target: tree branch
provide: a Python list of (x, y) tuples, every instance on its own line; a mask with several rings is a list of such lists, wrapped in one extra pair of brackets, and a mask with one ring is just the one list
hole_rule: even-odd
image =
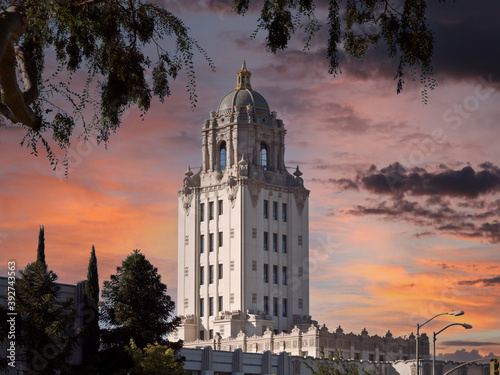
[[(11, 121), (15, 123), (20, 122), (29, 127), (35, 130), (39, 130), (42, 122), (40, 118), (36, 116), (29, 106), (38, 96), (38, 90), (34, 82), (33, 75), (27, 67), (25, 56), (21, 48), (19, 47), (15, 49), (12, 42), (19, 39), (26, 30), (27, 26), (26, 15), (23, 8), (15, 6), (11, 6), (5, 11), (0, 13), (0, 76), (1, 98), (4, 106), (0, 108), (0, 112)], [(20, 91), (16, 73), (16, 56), (20, 64), (19, 63), (20, 70), (26, 90), (24, 94)]]
[(27, 105), (31, 105), (39, 96), (39, 92), (38, 87), (36, 83), (36, 78), (34, 72), (26, 58), (24, 49), (20, 46), (14, 46), (15, 55), (20, 73), (22, 77), (24, 88), (23, 96), (24, 100)]

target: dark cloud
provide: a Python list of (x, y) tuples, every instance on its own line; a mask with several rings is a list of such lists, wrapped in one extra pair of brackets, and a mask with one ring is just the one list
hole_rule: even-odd
[(500, 284), (500, 276), (495, 276), (497, 277), (490, 278), (486, 278), (471, 280), (467, 280), (459, 281), (458, 284), (461, 285), (466, 285), (468, 286), (481, 284), (484, 286), (499, 286)]
[(487, 77), (490, 73), (497, 81), (500, 77), (500, 68), (498, 62), (500, 58), (500, 50), (494, 47), (500, 40), (500, 30), (497, 17), (500, 12), (500, 2), (492, 0), (487, 0), (482, 2), (480, 6), (473, 2), (446, 2), (446, 4), (435, 2), (429, 3), (429, 24), (435, 35), (435, 56), (433, 60), (437, 73), (461, 79), (474, 78), (480, 76)]
[(374, 215), (382, 217), (387, 220), (395, 220), (408, 222), (414, 225), (432, 227), (438, 232), (462, 237), (484, 239), (492, 243), (500, 243), (500, 224), (497, 220), (487, 221), (483, 221), (489, 217), (499, 217), (500, 211), (492, 211), (472, 212), (454, 209), (445, 201), (433, 206), (425, 207), (420, 203), (415, 201), (409, 201), (401, 196), (397, 196), (389, 201), (378, 201), (367, 206), (363, 205), (355, 205), (345, 213), (358, 216)]
[(490, 163), (484, 163), (479, 166), (481, 170), (475, 171), (472, 167), (467, 166), (459, 170), (446, 169), (435, 172), (428, 172), (424, 169), (420, 168), (415, 168), (408, 170), (400, 164), (396, 162), (380, 170), (373, 166), (363, 174), (357, 176), (356, 182), (369, 191), (378, 194), (425, 196), (442, 196), (472, 198), (476, 198), (480, 195), (496, 193), (500, 191), (500, 168)]

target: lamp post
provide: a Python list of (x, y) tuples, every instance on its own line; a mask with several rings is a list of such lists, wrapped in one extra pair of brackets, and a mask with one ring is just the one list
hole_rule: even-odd
[(464, 323), (453, 323), (449, 325), (437, 332), (433, 332), (433, 366), (432, 364), (433, 370), (432, 375), (435, 375), (435, 362), (436, 352), (435, 348), (436, 336), (443, 331), (452, 326), (454, 326), (458, 325), (462, 326), (466, 329), (470, 329), (473, 328), (472, 325)]
[(421, 327), (422, 327), (426, 324), (431, 321), (435, 318), (442, 315), (448, 315), (459, 316), (464, 314), (464, 311), (460, 310), (454, 310), (450, 312), (441, 313), (434, 316), (422, 324), (417, 324), (416, 339), (416, 375), (420, 375), (419, 368), (420, 370), (419, 355), (419, 340), (420, 334), (419, 332)]

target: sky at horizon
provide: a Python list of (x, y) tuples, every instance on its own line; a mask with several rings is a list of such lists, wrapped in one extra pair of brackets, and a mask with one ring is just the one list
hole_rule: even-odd
[[(313, 41), (312, 50), (304, 55), (300, 35), (293, 38), (290, 49), (274, 55), (265, 51), (262, 33), (250, 40), (257, 16), (252, 11), (243, 17), (232, 14), (225, 1), (201, 2), (169, 2), (166, 6), (183, 19), (214, 62), (217, 71), (213, 73), (200, 55), (195, 58), (198, 104), (192, 112), (183, 75), (171, 84), (172, 94), (163, 104), (156, 101), (142, 122), (136, 109), (126, 111), (121, 128), (112, 136), (108, 147), (74, 139), (70, 151), (69, 179), (65, 179), (60, 171), (53, 172), (43, 152), (36, 158), (19, 145), (25, 132), (17, 127), (0, 128), (0, 266), (0, 275), (6, 275), (6, 261), (15, 259), (19, 270), (35, 259), (39, 224), (45, 227), (46, 257), (49, 267), (57, 273), (61, 282), (74, 283), (85, 278), (91, 247), (95, 244), (101, 285), (132, 250), (139, 247), (159, 270), (170, 294), (176, 299), (177, 271), (177, 193), (189, 164), (194, 171), (201, 165), (201, 126), (227, 92), (233, 91), (243, 58), (252, 74), (252, 88), (262, 94), (287, 128), (285, 162), (291, 169), (299, 165), (306, 186), (310, 191), (310, 312), (313, 318), (333, 331), (339, 324), (347, 332), (360, 333), (365, 327), (370, 334), (404, 336), (416, 331), (416, 325), (443, 311), (465, 310), (465, 316), (438, 318), (423, 329), (428, 335), (453, 322), (473, 324), (472, 331), (454, 327), (440, 334), (436, 344), (438, 353), (477, 349), (481, 355), (500, 354), (500, 161), (500, 52), (496, 47), (500, 39), (500, 27), (496, 19), (500, 6), (495, 1), (430, 4), (429, 21), (436, 34), (435, 72), (439, 87), (430, 93), (428, 104), (422, 104), (420, 83), (408, 76), (402, 94), (396, 95), (395, 64), (386, 57), (383, 46), (370, 51), (361, 62), (345, 56), (341, 58), (342, 75), (329, 76), (325, 51), (326, 30), (324, 26)], [(324, 22), (326, 12), (321, 2), (317, 16)]]

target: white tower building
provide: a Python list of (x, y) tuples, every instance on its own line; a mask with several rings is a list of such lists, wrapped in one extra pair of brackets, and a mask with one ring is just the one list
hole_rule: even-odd
[(177, 337), (186, 341), (212, 338), (217, 333), (223, 338), (234, 337), (241, 331), (248, 335), (262, 334), (267, 329), (276, 332), (290, 332), (294, 326), (307, 327), (312, 323), (309, 313), (308, 232), (308, 191), (304, 186), (298, 167), (292, 176), (284, 165), (285, 139), (286, 132), (282, 120), (277, 119), (275, 111), (271, 112), (265, 99), (250, 86), (251, 73), (247, 70), (244, 61), (242, 69), (238, 72), (236, 89), (227, 94), (221, 101), (216, 112), (211, 112), (202, 129), (202, 166), (195, 175), (188, 167), (181, 189), (178, 193), (178, 314), (183, 318)]

